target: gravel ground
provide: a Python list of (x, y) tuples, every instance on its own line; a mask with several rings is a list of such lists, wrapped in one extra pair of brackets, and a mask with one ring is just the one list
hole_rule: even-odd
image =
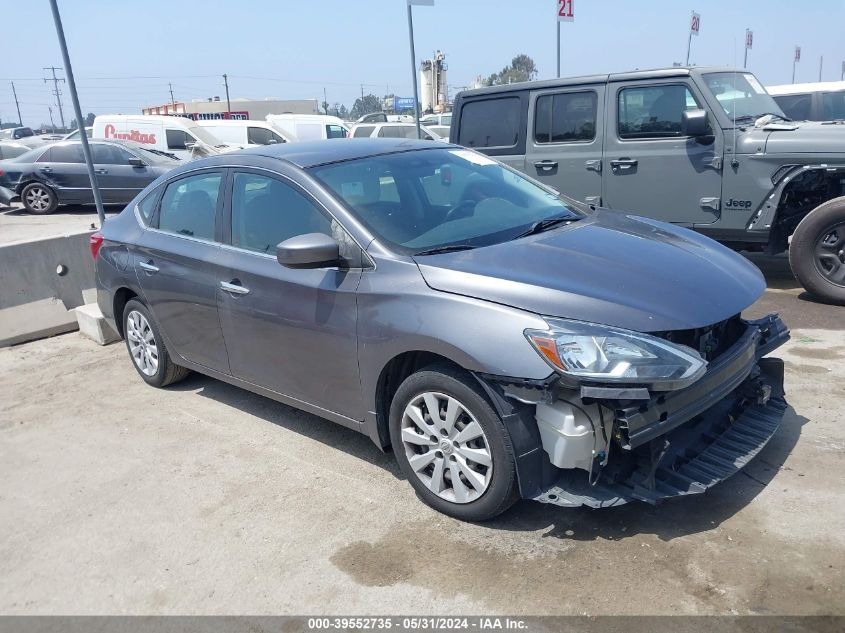
[(324, 614), (430, 613), (435, 614), (845, 614), (845, 431), (842, 421), (845, 399), (845, 309), (807, 302), (781, 258), (756, 258), (765, 267), (771, 290), (749, 312), (754, 315), (778, 309), (792, 329), (793, 339), (778, 355), (786, 360), (789, 409), (779, 433), (745, 471), (707, 493), (655, 507), (637, 504), (606, 510), (562, 509), (522, 501), (500, 519), (481, 525), (461, 523), (433, 512), (417, 500), (389, 455), (382, 454), (365, 437), (312, 416), (208, 378), (196, 375), (166, 391), (149, 388), (135, 374), (122, 343), (101, 348), (74, 333), (0, 351), (0, 614)]

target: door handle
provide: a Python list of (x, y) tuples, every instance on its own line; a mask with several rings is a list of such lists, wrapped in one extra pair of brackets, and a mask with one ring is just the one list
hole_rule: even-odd
[(539, 170), (548, 171), (557, 168), (559, 162), (550, 160), (543, 160), (534, 162), (534, 166)]
[(585, 169), (595, 171), (600, 173), (602, 170), (602, 162), (598, 158), (593, 160), (585, 160)]
[(237, 279), (233, 279), (232, 282), (220, 281), (219, 284), (221, 289), (234, 295), (245, 295), (249, 293), (249, 289), (240, 284)]
[(152, 264), (152, 262), (147, 262), (141, 261), (137, 264), (141, 269), (149, 273), (155, 273), (159, 272), (159, 268)]
[(621, 159), (611, 160), (610, 164), (613, 169), (621, 169), (626, 170), (631, 168), (637, 166), (639, 160), (627, 158), (619, 158)]
[(53, 171), (54, 170), (50, 167), (44, 167), (39, 170), (43, 173), (52, 173)]
[(104, 175), (108, 174), (108, 170), (104, 169), (96, 169), (95, 168), (94, 173), (100, 175)]

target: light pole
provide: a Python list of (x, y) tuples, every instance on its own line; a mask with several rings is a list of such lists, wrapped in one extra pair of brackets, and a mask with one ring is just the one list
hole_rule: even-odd
[(434, 0), (407, 0), (407, 13), (409, 36), (410, 53), (411, 57), (413, 86), (414, 115), (416, 128), (417, 138), (421, 139), (421, 133), (419, 115), (418, 87), (413, 28), (412, 5), (425, 6), (434, 6)]

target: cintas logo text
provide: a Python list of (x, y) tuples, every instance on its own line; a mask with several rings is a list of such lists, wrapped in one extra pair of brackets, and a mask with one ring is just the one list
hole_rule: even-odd
[(743, 210), (750, 209), (752, 204), (751, 200), (738, 200), (731, 198), (726, 201), (724, 205), (726, 209), (739, 209)]
[(154, 133), (142, 133), (137, 130), (131, 130), (128, 132), (117, 132), (115, 126), (111, 124), (105, 125), (104, 135), (106, 139), (111, 138), (133, 141), (144, 144), (156, 144), (156, 137)]

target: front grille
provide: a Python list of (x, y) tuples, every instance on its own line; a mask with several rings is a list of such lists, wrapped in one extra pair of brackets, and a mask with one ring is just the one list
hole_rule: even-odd
[(697, 350), (706, 361), (711, 362), (731, 347), (740, 338), (746, 327), (739, 314), (728, 319), (702, 328), (686, 330), (676, 330), (656, 333), (657, 336), (671, 342), (687, 346)]

